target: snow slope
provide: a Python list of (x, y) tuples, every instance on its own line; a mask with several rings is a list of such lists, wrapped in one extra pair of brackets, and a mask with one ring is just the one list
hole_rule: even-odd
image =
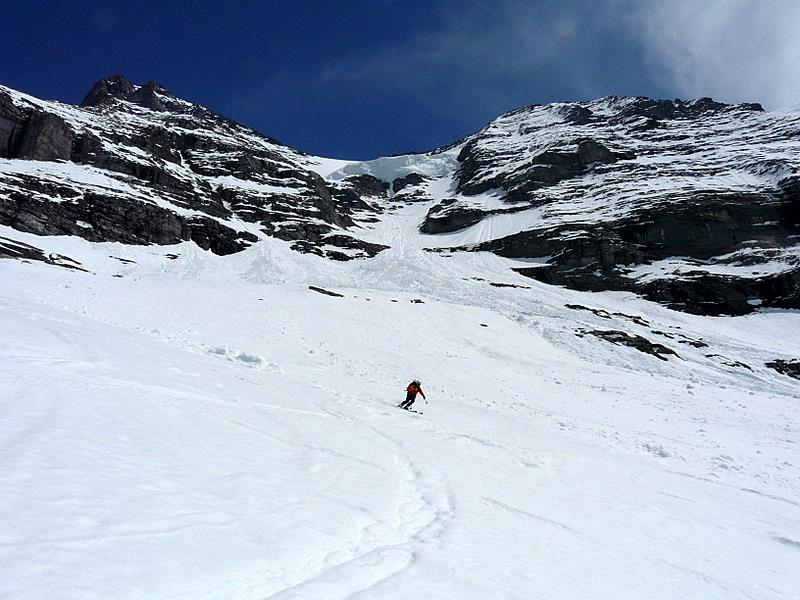
[[(464, 598), (553, 599), (796, 598), (800, 583), (800, 431), (798, 382), (763, 367), (766, 359), (800, 354), (797, 312), (769, 311), (721, 320), (677, 313), (624, 293), (589, 294), (551, 287), (511, 273), (509, 260), (487, 253), (431, 254), (416, 227), (430, 204), (410, 204), (392, 212), (365, 233), (391, 247), (372, 260), (336, 263), (290, 251), (287, 243), (270, 238), (229, 257), (214, 256), (192, 244), (142, 247), (13, 233), (15, 238), (78, 260), (89, 273), (18, 261), (0, 261), (0, 412), (0, 597), (22, 599), (166, 598), (309, 599), (380, 598)], [(609, 327), (656, 337), (680, 354), (664, 360), (578, 332)], [(394, 409), (411, 377), (421, 377), (430, 402), (419, 416)], [(609, 312), (608, 318), (564, 305), (579, 304)], [(330, 298), (307, 288), (320, 285), (344, 295)], [(680, 343), (681, 336), (709, 344), (704, 348)]]

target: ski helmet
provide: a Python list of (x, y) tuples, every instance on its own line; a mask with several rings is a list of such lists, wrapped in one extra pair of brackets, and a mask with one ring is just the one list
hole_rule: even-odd
[(421, 381), (417, 379), (414, 379), (412, 383), (418, 386), (421, 385)]

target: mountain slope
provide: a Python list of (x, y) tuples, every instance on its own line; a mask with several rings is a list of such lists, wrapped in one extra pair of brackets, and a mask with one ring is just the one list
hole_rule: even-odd
[[(798, 588), (800, 534), (797, 312), (768, 306), (794, 306), (795, 113), (763, 113), (750, 106), (617, 99), (522, 109), (453, 145), (429, 153), (350, 162), (310, 157), (172, 96), (155, 83), (139, 87), (112, 77), (96, 85), (80, 108), (42, 101), (5, 89), (0, 94), (0, 255), (16, 259), (0, 261), (0, 490), (0, 596), (16, 598), (467, 598), (792, 598)], [(430, 401), (419, 415), (396, 409), (410, 378), (420, 377)], [(650, 292), (649, 281), (671, 292), (701, 290), (686, 303)], [(786, 294), (761, 287), (770, 273), (789, 286)], [(747, 171), (750, 159), (776, 166)], [(751, 313), (719, 318), (693, 313)], [(715, 152), (699, 148), (714, 135)], [(687, 310), (678, 312), (641, 295)]]
[[(2, 352), (5, 423), (1, 439), (2, 513), (13, 516), (3, 534), (0, 589), (10, 597), (385, 598), (539, 597), (558, 598), (790, 597), (797, 585), (798, 498), (796, 383), (757, 362), (776, 349), (797, 356), (796, 315), (786, 312), (717, 320), (676, 313), (627, 295), (592, 297), (592, 308), (609, 316), (563, 307), (587, 300), (583, 294), (531, 282), (530, 289), (494, 287), (488, 281), (521, 284), (527, 280), (509, 274), (507, 261), (482, 252), (445, 259), (422, 250), (416, 230), (420, 208), (411, 205), (389, 216), (387, 226), (396, 231), (392, 247), (373, 261), (334, 262), (295, 253), (283, 241), (267, 240), (238, 254), (217, 258), (189, 243), (163, 248), (94, 244), (73, 238), (25, 238), (65, 249), (95, 274), (15, 261), (2, 261)], [(575, 332), (611, 326), (651, 336), (655, 327), (675, 335), (664, 343), (681, 355), (666, 360)], [(430, 399), (421, 416), (394, 409), (409, 377), (420, 376)], [(332, 297), (307, 289), (311, 282), (343, 295)], [(679, 342), (703, 338), (705, 348)], [(731, 365), (748, 361), (752, 370)]]

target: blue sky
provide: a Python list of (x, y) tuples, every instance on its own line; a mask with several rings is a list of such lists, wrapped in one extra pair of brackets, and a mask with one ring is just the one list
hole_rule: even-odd
[(769, 109), (800, 102), (800, 71), (797, 67), (800, 2), (789, 0), (603, 0), (399, 1), (195, 1), (85, 2), (9, 0), (4, 5), (0, 29), (0, 83), (46, 98), (78, 103), (94, 81), (117, 72), (138, 84), (153, 79), (176, 93), (310, 153), (347, 158), (362, 158), (437, 147), (478, 129), (500, 113), (525, 104), (592, 98), (607, 95), (645, 95), (657, 97), (694, 97), (708, 94), (725, 101), (762, 101)]

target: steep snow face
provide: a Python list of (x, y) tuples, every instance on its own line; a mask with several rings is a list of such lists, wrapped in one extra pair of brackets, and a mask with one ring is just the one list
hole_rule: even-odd
[[(71, 256), (88, 272), (20, 261), (0, 261), (0, 399), (4, 425), (0, 430), (0, 515), (0, 596), (14, 598), (495, 598), (711, 598), (787, 598), (800, 586), (797, 555), (800, 536), (798, 382), (765, 366), (766, 362), (800, 356), (797, 313), (781, 310), (722, 320), (678, 313), (623, 293), (588, 294), (544, 285), (510, 271), (517, 262), (484, 251), (443, 255), (423, 251), (426, 236), (417, 231), (427, 203), (411, 203), (390, 211), (367, 232), (391, 246), (371, 261), (336, 262), (290, 250), (290, 243), (270, 238), (236, 254), (218, 257), (189, 242), (165, 247), (88, 242), (76, 237), (41, 237), (2, 227), (0, 241), (14, 236), (59, 262), (56, 253)], [(429, 401), (417, 400), (421, 415), (395, 409), (413, 377), (420, 378)], [(337, 298), (308, 289), (309, 284), (340, 294)]]

